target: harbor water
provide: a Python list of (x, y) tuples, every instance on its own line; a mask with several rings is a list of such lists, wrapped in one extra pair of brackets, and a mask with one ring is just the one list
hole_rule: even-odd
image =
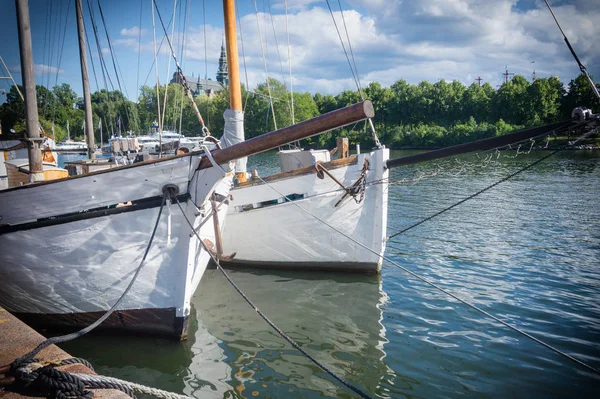
[[(405, 273), (387, 260), (380, 276), (246, 270), (229, 272), (232, 278), (253, 301), (276, 324), (307, 351), (347, 381), (375, 397), (411, 398), (596, 397), (600, 389), (600, 377), (488, 318)], [(469, 201), (389, 241), (385, 254), (389, 259), (559, 349), (599, 369), (600, 360), (600, 152), (564, 151)], [(288, 398), (355, 397), (283, 340), (247, 304), (216, 269), (207, 271), (194, 297), (189, 338), (184, 343), (152, 338), (90, 335), (60, 346), (70, 353), (90, 360), (99, 373), (201, 398), (268, 397)], [(395, 233), (449, 206), (548, 154), (545, 150), (522, 155), (509, 151), (445, 160), (391, 171), (390, 179), (388, 234)], [(271, 152), (249, 159), (249, 169), (257, 167), (263, 176), (276, 171), (277, 155)], [(393, 158), (406, 153), (393, 152)]]

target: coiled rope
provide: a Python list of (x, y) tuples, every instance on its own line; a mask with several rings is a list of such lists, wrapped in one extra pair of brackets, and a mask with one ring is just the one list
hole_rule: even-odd
[[(448, 291), (430, 280), (421, 276), (401, 265), (384, 255), (380, 254), (357, 240), (341, 231), (288, 198), (273, 186), (259, 176), (260, 180), (284, 198), (312, 217), (366, 250), (387, 261), (391, 264), (432, 287), (492, 319), (512, 330), (522, 335), (547, 348), (596, 374), (600, 375), (600, 371), (588, 364), (566, 353), (535, 337), (519, 328), (508, 323), (502, 320), (488, 312)], [(526, 170), (538, 164), (559, 152), (561, 150), (556, 150), (550, 154), (526, 166), (520, 170), (506, 177), (490, 186), (427, 218), (392, 236), (396, 236), (440, 215), (445, 212), (471, 199)]]
[(341, 378), (330, 369), (307, 352), (297, 343), (282, 330), (271, 321), (252, 301), (234, 282), (221, 266), (219, 261), (207, 247), (190, 221), (184, 211), (177, 197), (175, 197), (178, 206), (181, 211), (183, 216), (205, 251), (209, 254), (217, 266), (217, 268), (234, 288), (243, 298), (256, 312), (261, 318), (285, 340), (301, 353), (325, 372), (344, 386), (361, 397), (367, 399), (372, 397), (358, 388)]
[(135, 392), (159, 398), (170, 399), (192, 399), (188, 396), (174, 393), (167, 391), (138, 384), (112, 377), (77, 373), (71, 373), (87, 384), (95, 387), (99, 387), (102, 385), (109, 387), (117, 387), (121, 386)]

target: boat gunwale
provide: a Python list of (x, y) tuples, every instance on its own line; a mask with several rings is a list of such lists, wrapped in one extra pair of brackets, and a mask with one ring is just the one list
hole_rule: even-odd
[(73, 180), (90, 176), (95, 176), (106, 173), (114, 172), (137, 167), (155, 164), (186, 157), (191, 157), (204, 154), (204, 151), (196, 151), (184, 154), (175, 155), (157, 159), (153, 159), (126, 165), (116, 166), (118, 167), (104, 169), (91, 172), (85, 174), (69, 176), (64, 178), (49, 180), (45, 180), (19, 186), (11, 187), (0, 191), (0, 196), (4, 193), (22, 189), (37, 187), (44, 185), (56, 183)]
[[(282, 172), (265, 177), (260, 180), (253, 180), (251, 179), (232, 188), (232, 191), (243, 188), (262, 185), (269, 182), (284, 180), (290, 178), (309, 174), (317, 172), (315, 165), (305, 167), (286, 172)], [(347, 166), (356, 165), (358, 162), (358, 155), (337, 159), (332, 161), (319, 163), (320, 165), (328, 169), (336, 169)]]

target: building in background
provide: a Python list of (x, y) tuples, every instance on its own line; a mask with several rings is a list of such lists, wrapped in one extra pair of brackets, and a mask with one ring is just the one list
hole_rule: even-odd
[(222, 84), (224, 87), (228, 87), (228, 73), (227, 56), (224, 44), (222, 41), (221, 52), (219, 59), (219, 66), (216, 77), (218, 82)]
[[(205, 95), (210, 98), (217, 92), (228, 86), (228, 74), (227, 57), (224, 44), (222, 42), (221, 53), (219, 59), (219, 65), (216, 77), (217, 81), (197, 77), (185, 75), (185, 78), (194, 96)], [(176, 71), (169, 83), (181, 83), (180, 80), (179, 75)]]

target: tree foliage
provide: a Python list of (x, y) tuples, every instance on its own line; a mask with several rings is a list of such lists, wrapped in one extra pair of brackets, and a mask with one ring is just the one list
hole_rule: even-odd
[[(475, 83), (467, 87), (458, 81), (419, 82), (416, 86), (400, 79), (389, 87), (383, 87), (379, 82), (371, 82), (362, 92), (347, 89), (335, 96), (328, 94), (293, 93), (293, 117), (295, 123), (359, 102), (363, 98), (371, 99), (375, 109), (374, 125), (383, 142), (390, 146), (430, 147), (455, 144), (506, 133), (519, 127), (530, 127), (568, 118), (572, 109), (577, 106), (593, 107), (598, 105), (583, 74), (570, 82), (567, 89), (557, 77), (539, 78), (532, 83), (518, 75), (495, 90), (488, 82), (481, 86)], [(141, 86), (137, 102), (128, 101), (119, 91), (100, 90), (91, 95), (95, 136), (98, 142), (100, 121), (105, 137), (122, 133), (148, 134), (154, 121), (159, 122), (159, 106), (164, 127), (179, 131), (188, 136), (201, 135), (202, 129), (192, 106), (180, 84), (170, 84), (157, 87)], [(292, 97), (284, 83), (271, 78), (252, 90), (242, 87), (246, 137), (251, 138), (292, 124)], [(72, 138), (83, 139), (83, 99), (79, 98), (68, 84), (60, 84), (51, 90), (37, 85), (37, 100), (41, 123), (46, 132), (50, 133), (53, 125), (57, 141), (66, 138), (67, 124)], [(225, 89), (210, 96), (198, 96), (195, 100), (207, 126), (214, 136), (220, 136), (224, 126), (223, 114), (229, 103), (229, 92)], [(0, 107), (0, 119), (4, 129), (24, 130), (24, 105), (14, 85), (6, 95), (6, 100)], [(307, 140), (307, 145), (334, 146), (336, 136), (348, 136), (352, 144), (372, 145), (372, 137), (364, 124), (357, 124)]]

